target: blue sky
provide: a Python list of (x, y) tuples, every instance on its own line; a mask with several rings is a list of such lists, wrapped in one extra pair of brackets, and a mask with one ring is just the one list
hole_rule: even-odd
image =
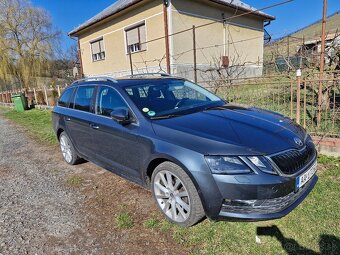
[[(66, 48), (74, 42), (67, 37), (67, 33), (75, 27), (93, 16), (114, 2), (116, 0), (35, 0), (31, 0), (33, 5), (45, 8), (50, 14), (53, 20), (54, 25), (63, 32), (63, 45)], [(281, 6), (266, 10), (267, 13), (273, 15), (277, 18), (267, 29), (274, 39), (294, 31), (311, 23), (322, 18), (322, 0), (295, 0), (292, 2)], [(258, 8), (265, 7), (282, 1), (280, 0), (244, 0), (244, 2)], [(340, 10), (340, 0), (328, 0), (328, 15)]]

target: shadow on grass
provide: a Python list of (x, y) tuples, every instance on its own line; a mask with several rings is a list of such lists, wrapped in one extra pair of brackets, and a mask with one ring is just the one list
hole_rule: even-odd
[(257, 227), (257, 236), (270, 236), (275, 237), (280, 242), (283, 249), (290, 255), (301, 255), (299, 254), (314, 255), (324, 254), (331, 255), (336, 255), (340, 254), (340, 239), (334, 236), (330, 235), (320, 235), (319, 244), (320, 250), (320, 254), (312, 250), (302, 246), (294, 239), (284, 237), (284, 236), (278, 227), (274, 225), (269, 227)]

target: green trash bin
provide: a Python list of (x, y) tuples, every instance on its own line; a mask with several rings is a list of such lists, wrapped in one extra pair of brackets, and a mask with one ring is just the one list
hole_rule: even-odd
[(23, 112), (23, 111), (27, 110), (27, 100), (23, 93), (20, 93), (12, 95), (12, 100), (15, 106), (15, 110), (19, 112)]

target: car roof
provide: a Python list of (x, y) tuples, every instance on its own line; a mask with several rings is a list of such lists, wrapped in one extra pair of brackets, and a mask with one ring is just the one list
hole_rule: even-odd
[(177, 77), (171, 76), (148, 77), (147, 78), (143, 76), (130, 76), (126, 77), (122, 77), (117, 79), (113, 79), (109, 77), (91, 77), (83, 79), (76, 81), (69, 86), (70, 87), (74, 87), (80, 85), (93, 85), (93, 81), (100, 85), (104, 83), (107, 84), (107, 82), (120, 87), (124, 88), (124, 87), (141, 85), (151, 81), (168, 80), (184, 80), (184, 78)]

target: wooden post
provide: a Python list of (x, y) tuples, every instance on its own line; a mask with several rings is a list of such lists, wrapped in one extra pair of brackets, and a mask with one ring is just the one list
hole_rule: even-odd
[(33, 90), (34, 96), (35, 104), (38, 104), (37, 99), (36, 91), (34, 87)]
[(131, 51), (129, 47), (129, 56), (130, 68), (131, 76), (135, 75), (134, 74), (133, 69), (133, 65)]
[(61, 94), (60, 90), (60, 86), (58, 84), (57, 88), (58, 96), (59, 98)]
[(166, 65), (167, 73), (170, 74), (171, 74), (170, 57), (169, 40), (169, 36), (168, 19), (168, 9), (169, 1), (163, 1), (163, 10), (164, 24), (165, 38), (164, 36), (165, 42), (165, 47), (166, 61)]
[(44, 87), (44, 91), (46, 103), (47, 106), (49, 106), (48, 101), (47, 91), (45, 85)]

